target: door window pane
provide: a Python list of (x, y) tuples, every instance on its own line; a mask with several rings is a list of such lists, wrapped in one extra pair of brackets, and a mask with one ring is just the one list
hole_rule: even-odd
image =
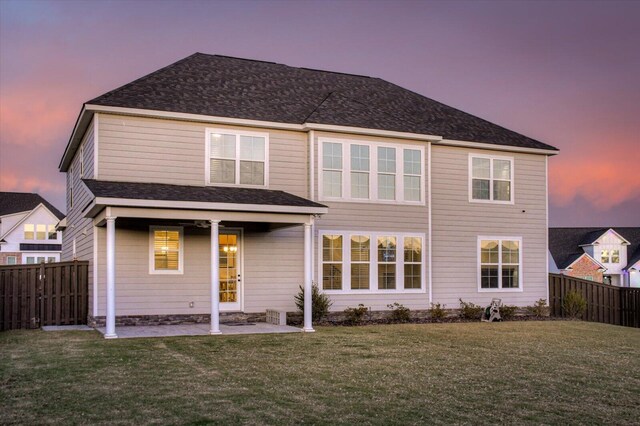
[(219, 277), (220, 281), (219, 300), (222, 303), (236, 303), (238, 300), (238, 276), (239, 272), (238, 257), (238, 239), (236, 234), (219, 234)]

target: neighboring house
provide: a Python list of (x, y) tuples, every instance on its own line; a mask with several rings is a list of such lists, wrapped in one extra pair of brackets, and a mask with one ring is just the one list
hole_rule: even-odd
[[(460, 299), (485, 305), (495, 296), (512, 305), (529, 305), (548, 295), (547, 254), (547, 160), (557, 149), (377, 78), (292, 67), (273, 63), (197, 53), (84, 104), (60, 163), (60, 170), (67, 173), (68, 212), (62, 258), (69, 259), (75, 244), (78, 258), (90, 260), (90, 320), (107, 325), (106, 337), (115, 337), (115, 323), (154, 321), (206, 321), (211, 314), (211, 333), (218, 333), (218, 318), (263, 313), (268, 309), (295, 311), (294, 296), (301, 284), (309, 296), (313, 280), (333, 300), (333, 312), (361, 303), (377, 311), (396, 301), (413, 310), (427, 310), (434, 301), (456, 309)], [(304, 330), (312, 331), (309, 305), (305, 310)]]
[(549, 228), (549, 258), (550, 272), (558, 273), (619, 286), (630, 287), (640, 287), (640, 227), (615, 227), (611, 228)]
[(56, 230), (56, 225), (64, 216), (61, 212), (39, 195), (34, 193), (0, 192), (0, 265), (29, 264), (60, 261), (61, 249), (61, 233)]

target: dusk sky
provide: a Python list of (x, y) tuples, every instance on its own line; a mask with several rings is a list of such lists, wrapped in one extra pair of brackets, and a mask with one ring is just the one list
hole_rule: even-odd
[(435, 1), (238, 1), (234, 2), (174, 1), (65, 1), (49, 2), (0, 0), (0, 191), (37, 191), (64, 211), (64, 176), (56, 169), (83, 102), (198, 51), (272, 61), (289, 65), (367, 75), (381, 78), (559, 148), (560, 154), (550, 159), (550, 222), (552, 226), (640, 226), (640, 1), (615, 2)]

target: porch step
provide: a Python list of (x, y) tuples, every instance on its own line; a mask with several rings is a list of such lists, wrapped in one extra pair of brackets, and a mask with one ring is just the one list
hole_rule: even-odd
[(286, 325), (286, 311), (281, 311), (273, 309), (267, 309), (266, 312), (266, 322), (270, 324), (279, 325)]

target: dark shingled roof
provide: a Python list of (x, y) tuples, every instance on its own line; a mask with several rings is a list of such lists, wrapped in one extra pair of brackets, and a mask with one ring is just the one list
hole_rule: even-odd
[(441, 136), (447, 139), (520, 147), (557, 150), (553, 147), (438, 102), (378, 78), (293, 67), (268, 62), (197, 53), (87, 102), (96, 105), (145, 109), (297, 124), (311, 123), (347, 126)]
[(60, 220), (64, 218), (64, 214), (62, 213), (45, 199), (36, 193), (4, 192), (0, 192), (0, 216), (33, 210), (36, 207), (41, 203), (43, 204)]
[(85, 184), (95, 197), (166, 201), (179, 201), (217, 203), (245, 204), (302, 207), (311, 207), (324, 208), (325, 206), (283, 191), (252, 188), (228, 187), (215, 187), (209, 186), (205, 187), (149, 183), (118, 182), (83, 179)]
[(580, 245), (592, 243), (608, 230), (612, 229), (631, 243), (627, 248), (628, 266), (632, 265), (640, 259), (640, 227), (613, 227), (609, 228), (603, 227), (590, 227), (588, 228), (549, 228), (549, 249), (554, 260), (559, 269), (564, 269), (579, 257), (584, 251)]

